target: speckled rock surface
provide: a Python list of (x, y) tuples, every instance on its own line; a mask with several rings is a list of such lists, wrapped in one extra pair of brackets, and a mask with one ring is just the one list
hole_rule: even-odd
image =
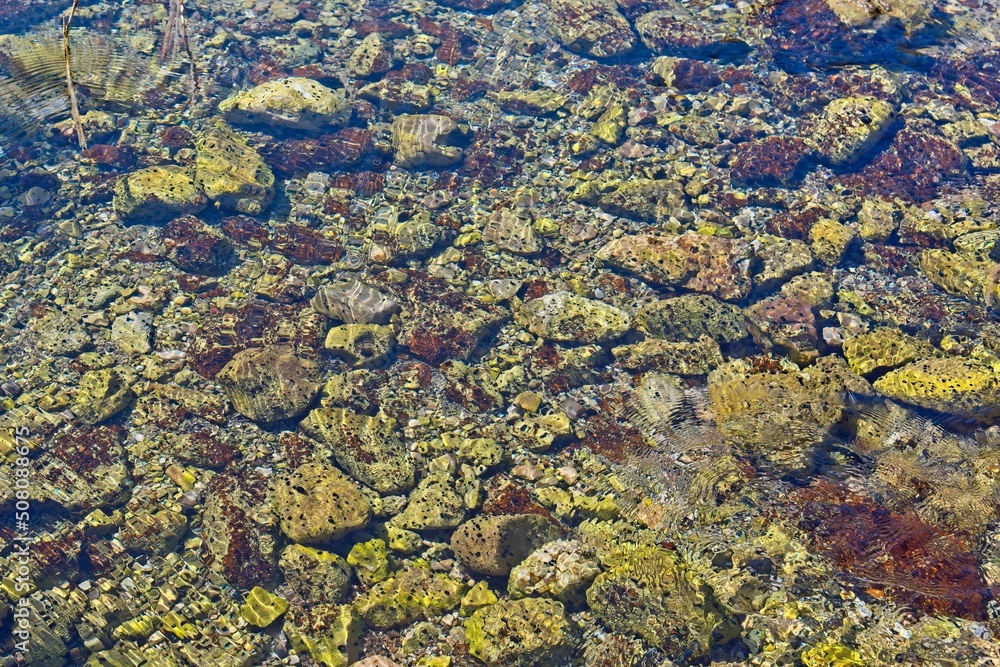
[(536, 515), (499, 515), (476, 517), (459, 526), (452, 537), (451, 546), (457, 557), (471, 570), (489, 575), (505, 575), (533, 551), (547, 542), (558, 537), (558, 529), (545, 519)]
[(350, 115), (350, 105), (342, 91), (331, 89), (316, 81), (302, 77), (291, 77), (266, 82), (247, 90), (235, 94), (220, 103), (219, 108), (226, 116), (229, 121), (235, 123), (262, 124), (314, 131), (318, 131), (343, 124)]
[(751, 284), (749, 275), (752, 250), (746, 242), (689, 233), (673, 237), (653, 235), (624, 236), (609, 243), (598, 251), (597, 258), (609, 264), (661, 285), (682, 287), (693, 291), (709, 293), (726, 300), (737, 300), (749, 294)]
[(203, 210), (209, 201), (198, 185), (191, 170), (175, 166), (156, 166), (133, 172), (119, 182), (115, 189), (114, 200), (114, 210), (126, 224), (159, 224), (167, 222), (175, 216), (186, 214), (195, 214)]
[(629, 315), (620, 309), (564, 291), (549, 294), (525, 303), (517, 317), (523, 321), (529, 331), (548, 340), (586, 344), (609, 341), (619, 337), (629, 330), (632, 321)]
[(394, 420), (384, 415), (373, 416), (358, 414), (342, 408), (332, 409), (321, 408), (311, 411), (301, 424), (304, 431), (329, 446), (339, 465), (358, 481), (371, 487), (382, 493), (392, 493), (409, 489), (414, 484), (414, 467), (396, 433), (396, 424)]
[(281, 530), (291, 541), (307, 544), (324, 544), (338, 539), (351, 532), (365, 527), (372, 516), (370, 505), (354, 483), (337, 469), (327, 465), (310, 463), (301, 466), (283, 478), (276, 480), (272, 500)]
[(289, 348), (272, 346), (263, 348), (252, 348), (236, 354), (217, 375), (216, 379), (225, 391), (237, 412), (254, 421), (268, 423), (301, 415), (308, 409), (319, 389), (313, 364), (296, 356)]

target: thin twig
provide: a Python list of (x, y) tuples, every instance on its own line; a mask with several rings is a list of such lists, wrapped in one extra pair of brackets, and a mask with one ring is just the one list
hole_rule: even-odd
[(67, 89), (71, 107), (71, 113), (81, 150), (85, 150), (87, 146), (78, 104), (71, 68), (71, 54), (69, 38), (71, 25), (79, 4), (79, 0), (73, 0), (69, 16), (63, 23), (63, 49), (66, 75)]
[(175, 54), (178, 48), (177, 41), (182, 45), (189, 60), (192, 82), (192, 100), (199, 88), (199, 80), (197, 67), (187, 34), (184, 0), (169, 0), (168, 20), (166, 25), (164, 39), (160, 55), (162, 61)]
[(191, 49), (187, 31), (184, 4), (184, 0), (177, 0), (179, 6), (180, 26), (180, 30), (182, 39), (182, 43), (189, 60), (191, 70), (193, 89), (193, 93), (192, 98), (197, 93), (199, 88), (198, 69)]

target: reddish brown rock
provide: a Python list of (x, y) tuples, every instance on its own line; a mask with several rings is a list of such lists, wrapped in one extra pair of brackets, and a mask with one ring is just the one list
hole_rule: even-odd
[(213, 314), (200, 329), (190, 352), (190, 365), (198, 373), (205, 377), (213, 377), (239, 352), (252, 347), (261, 347), (273, 345), (291, 345), (297, 355), (306, 359), (316, 359), (322, 347), (327, 319), (310, 309), (304, 309), (299, 305), (279, 305), (256, 301), (236, 310)]
[(796, 137), (771, 136), (737, 145), (730, 157), (733, 181), (752, 186), (786, 185), (794, 181), (808, 149), (804, 142)]
[(894, 138), (891, 145), (877, 156), (859, 172), (841, 177), (840, 182), (854, 189), (858, 195), (878, 195), (890, 199), (896, 197), (915, 202), (923, 202), (935, 197), (940, 186), (946, 181), (960, 179), (965, 175), (966, 158), (959, 148), (941, 136), (922, 130), (903, 129)]
[(279, 174), (288, 177), (315, 171), (329, 172), (340, 168), (356, 164), (368, 153), (372, 145), (372, 135), (368, 131), (355, 128), (344, 128), (335, 133), (323, 135), (315, 138), (293, 139), (268, 144), (262, 151), (266, 162)]
[(168, 259), (179, 268), (185, 271), (206, 275), (220, 275), (226, 272), (233, 252), (232, 243), (216, 228), (208, 225), (194, 216), (186, 215), (169, 222), (162, 232)]
[(222, 574), (232, 585), (247, 589), (257, 585), (268, 587), (274, 583), (277, 576), (277, 546), (273, 528), (255, 514), (266, 500), (269, 477), (255, 469), (241, 468), (213, 476), (205, 493), (205, 507), (203, 523), (203, 557), (206, 564)]
[(870, 498), (863, 497), (836, 482), (820, 480), (796, 494), (795, 500), (801, 507), (801, 525), (813, 541), (813, 546), (831, 558), (860, 589), (883, 592), (900, 605), (913, 605), (927, 614), (956, 616), (981, 621), (986, 619), (987, 602), (993, 597), (981, 574), (977, 541), (968, 533), (949, 530), (926, 523), (912, 508), (890, 509)]
[(661, 285), (714, 294), (723, 300), (738, 300), (748, 295), (751, 287), (750, 268), (752, 251), (748, 242), (692, 233), (673, 236), (645, 234), (621, 237), (613, 240), (598, 251), (597, 258), (617, 268), (631, 272), (644, 279)]

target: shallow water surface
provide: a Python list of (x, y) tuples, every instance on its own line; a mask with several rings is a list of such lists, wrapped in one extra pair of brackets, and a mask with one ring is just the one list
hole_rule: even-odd
[(294, 665), (385, 667), (558, 667), (999, 665), (1000, 459), (1000, 16), (993, 0), (512, 0), (130, 0), (0, 0), (0, 654), (3, 665), (142, 667)]

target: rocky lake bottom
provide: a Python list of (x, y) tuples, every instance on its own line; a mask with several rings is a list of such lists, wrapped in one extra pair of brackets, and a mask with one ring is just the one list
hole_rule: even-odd
[(1000, 664), (1000, 8), (994, 0), (426, 0), (0, 0), (0, 667), (229, 667), (293, 665), (333, 667), (962, 667)]

